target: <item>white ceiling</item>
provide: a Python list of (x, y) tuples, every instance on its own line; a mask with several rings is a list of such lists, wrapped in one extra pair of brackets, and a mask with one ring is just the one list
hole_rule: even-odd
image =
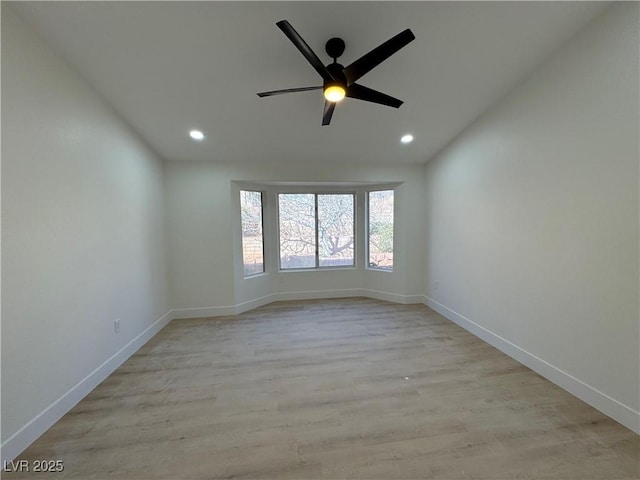
[[(302, 2), (27, 2), (13, 4), (23, 17), (89, 82), (162, 158), (175, 160), (335, 162), (380, 163), (423, 163), (433, 156), (498, 99), (518, 83), (548, 56), (607, 6), (603, 3), (579, 2), (485, 3), (481, 2)], [(324, 51), (324, 42), (335, 35), (346, 41), (346, 51), (339, 61), (346, 65), (400, 31), (410, 27), (417, 39), (362, 78), (358, 82), (406, 101), (399, 110), (351, 99), (339, 103), (329, 127), (321, 127), (323, 100), (321, 90), (264, 98), (255, 96), (260, 91), (322, 84), (317, 74), (274, 23), (287, 18), (323, 61), (330, 62)], [(208, 138), (200, 144), (189, 140), (187, 132), (192, 128), (202, 129)], [(398, 138), (408, 131), (416, 137), (411, 145), (401, 145)]]

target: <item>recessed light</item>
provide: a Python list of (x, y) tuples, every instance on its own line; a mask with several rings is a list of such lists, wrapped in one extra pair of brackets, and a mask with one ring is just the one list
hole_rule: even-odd
[(404, 144), (406, 144), (411, 143), (414, 139), (413, 135), (409, 134), (405, 134), (405, 135), (401, 137), (400, 141)]
[(205, 137), (204, 133), (202, 131), (198, 130), (191, 130), (189, 133), (190, 137), (195, 140), (198, 141), (200, 141), (204, 139)]

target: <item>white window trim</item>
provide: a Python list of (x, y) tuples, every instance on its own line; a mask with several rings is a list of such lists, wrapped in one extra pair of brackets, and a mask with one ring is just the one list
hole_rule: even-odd
[[(247, 187), (239, 187), (240, 203), (240, 224), (241, 232), (240, 236), (241, 240), (241, 244), (240, 249), (242, 257), (242, 264), (243, 278), (246, 279), (262, 276), (267, 274), (266, 257), (266, 246), (265, 223), (265, 202), (267, 194), (266, 194), (265, 190)], [(247, 192), (260, 193), (261, 199), (261, 209), (262, 253), (262, 265), (263, 271), (249, 274), (245, 274), (244, 263), (244, 244), (242, 236), (242, 193), (243, 191)]]
[[(357, 269), (358, 262), (357, 259), (359, 249), (357, 245), (359, 237), (357, 233), (358, 217), (357, 209), (358, 196), (356, 191), (352, 190), (341, 190), (337, 191), (317, 190), (306, 187), (301, 187), (291, 190), (279, 190), (275, 192), (276, 204), (276, 225), (277, 265), (278, 273), (293, 272), (300, 272), (354, 269)], [(315, 266), (311, 267), (295, 268), (282, 268), (281, 262), (280, 227), (280, 219), (279, 196), (282, 194), (307, 194), (314, 195), (315, 221)], [(336, 266), (337, 265), (325, 266), (320, 266), (319, 243), (318, 195), (336, 195), (338, 194), (352, 195), (353, 199), (353, 250), (354, 252), (352, 265)]]
[[(261, 278), (267, 278), (273, 275), (292, 275), (311, 272), (346, 271), (357, 270), (375, 272), (394, 273), (389, 270), (383, 270), (368, 267), (368, 209), (367, 192), (371, 191), (394, 190), (394, 246), (397, 227), (397, 219), (395, 213), (397, 211), (398, 187), (405, 182), (400, 181), (384, 182), (295, 182), (235, 180), (231, 182), (238, 190), (258, 191), (262, 192), (263, 210), (263, 232), (264, 272), (247, 277), (243, 276), (244, 270), (242, 251), (240, 198), (238, 193), (238, 209), (234, 223), (238, 225), (234, 243), (239, 242), (240, 257), (234, 255), (236, 267), (234, 269), (243, 281), (257, 281)], [(355, 193), (354, 266), (329, 266), (318, 268), (292, 269), (280, 269), (278, 193)], [(394, 271), (397, 264), (394, 260)]]
[[(395, 266), (395, 247), (396, 225), (396, 216), (395, 212), (396, 198), (396, 189), (394, 188), (384, 187), (386, 188), (377, 188), (367, 189), (365, 193), (365, 269), (368, 270), (378, 272), (393, 273)], [(370, 266), (370, 219), (369, 194), (373, 192), (380, 192), (383, 191), (393, 191), (394, 208), (393, 217), (393, 233), (392, 237), (394, 260), (391, 269), (386, 268), (374, 267)]]

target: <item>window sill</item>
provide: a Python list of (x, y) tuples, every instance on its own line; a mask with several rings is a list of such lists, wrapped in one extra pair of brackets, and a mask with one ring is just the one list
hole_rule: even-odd
[(304, 273), (313, 272), (334, 271), (357, 270), (357, 266), (345, 266), (341, 267), (327, 267), (300, 269), (290, 269), (278, 270), (278, 274), (291, 273)]

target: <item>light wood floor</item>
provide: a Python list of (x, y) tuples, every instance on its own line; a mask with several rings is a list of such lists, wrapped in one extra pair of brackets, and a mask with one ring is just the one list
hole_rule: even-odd
[[(66, 470), (49, 478), (108, 478), (123, 479), (236, 478), (311, 479), (315, 478), (410, 479), (638, 479), (639, 473), (640, 437), (425, 307), (356, 298), (348, 299), (277, 303), (234, 317), (173, 321), (18, 458), (23, 459), (62, 459)], [(23, 478), (28, 475), (4, 474), (2, 478)], [(31, 474), (31, 478), (47, 478), (47, 474)]]

